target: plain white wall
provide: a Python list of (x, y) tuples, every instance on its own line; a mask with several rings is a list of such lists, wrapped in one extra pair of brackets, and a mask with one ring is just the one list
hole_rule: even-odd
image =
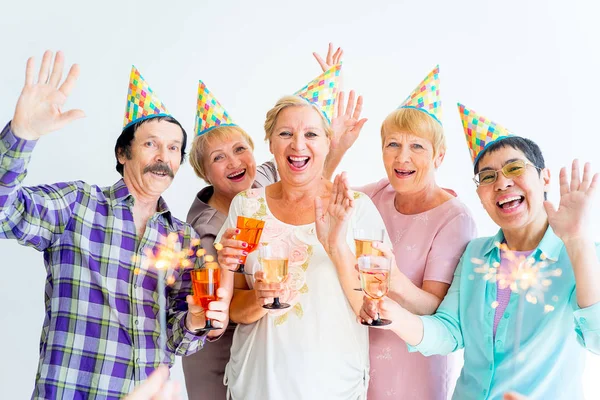
[[(115, 2), (47, 1), (3, 3), (0, 7), (0, 124), (10, 121), (24, 78), (25, 61), (31, 54), (39, 59), (45, 49), (64, 50), (68, 61), (81, 64), (81, 76), (67, 106), (82, 108), (88, 117), (40, 140), (28, 169), (27, 185), (79, 179), (108, 186), (119, 178), (114, 169), (113, 147), (122, 125), (130, 66), (135, 64), (176, 118), (193, 134), (197, 80), (202, 78), (237, 122), (253, 135), (257, 142), (256, 157), (259, 162), (268, 158), (268, 148), (262, 143), (264, 115), (279, 97), (297, 90), (320, 72), (310, 52), (325, 50), (328, 40), (343, 46), (345, 85), (365, 95), (364, 116), (370, 118), (354, 148), (348, 153), (340, 168), (349, 172), (353, 185), (368, 183), (383, 177), (378, 127), (384, 116), (394, 109), (438, 62), (441, 67), (441, 86), (448, 154), (438, 173), (439, 184), (455, 189), (474, 212), (481, 235), (491, 235), (497, 230), (478, 202), (471, 179), (472, 171), (455, 103), (459, 101), (513, 130), (538, 142), (554, 175), (575, 156), (596, 162), (599, 130), (597, 126), (600, 60), (597, 44), (600, 33), (597, 2), (580, 0), (498, 1), (355, 1), (243, 1)], [(25, 399), (31, 394), (37, 364), (39, 336), (43, 319), (44, 266), (41, 254), (10, 241), (0, 241), (0, 355), (0, 398)], [(165, 196), (176, 216), (184, 219), (194, 195), (203, 185), (186, 163)], [(600, 373), (599, 358), (589, 357), (585, 380), (588, 398), (598, 398), (600, 390), (592, 378)], [(174, 378), (183, 381), (179, 360), (174, 370)], [(555, 180), (551, 200), (559, 199)]]

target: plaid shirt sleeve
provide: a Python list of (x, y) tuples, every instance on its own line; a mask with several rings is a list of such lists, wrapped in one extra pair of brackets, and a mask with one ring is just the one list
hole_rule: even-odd
[(9, 122), (0, 134), (0, 238), (16, 239), (20, 244), (30, 246), (42, 251), (49, 247), (64, 231), (73, 211), (79, 192), (77, 183), (60, 183), (52, 185), (43, 185), (35, 187), (21, 187), (27, 172), (27, 166), (36, 143), (16, 137), (11, 130)]
[[(188, 356), (203, 348), (207, 333), (197, 334), (187, 329), (185, 322), (188, 309), (186, 297), (192, 294), (192, 287), (190, 271), (188, 268), (180, 271), (173, 285), (169, 287), (168, 296), (168, 317), (167, 326), (168, 330), (167, 335), (167, 346), (175, 355), (182, 356)], [(192, 231), (191, 227), (187, 226), (184, 231), (183, 236), (183, 243), (190, 247), (191, 239), (195, 237), (195, 232)], [(199, 260), (195, 258), (194, 260), (197, 264)]]

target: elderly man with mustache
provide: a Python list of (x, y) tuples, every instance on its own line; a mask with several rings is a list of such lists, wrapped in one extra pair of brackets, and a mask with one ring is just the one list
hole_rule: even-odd
[[(18, 101), (13, 119), (0, 133), (0, 238), (12, 239), (43, 252), (47, 276), (45, 291), (45, 318), (41, 336), (39, 365), (32, 397), (36, 399), (120, 399), (161, 364), (172, 364), (174, 355), (189, 355), (202, 348), (206, 336), (219, 336), (223, 330), (203, 331), (207, 317), (212, 319), (215, 327), (224, 329), (228, 318), (228, 305), (222, 301), (210, 302), (208, 312), (192, 301), (189, 270), (175, 270), (173, 286), (167, 287), (166, 353), (159, 347), (158, 283), (156, 270), (143, 268), (145, 257), (170, 235), (176, 235), (183, 249), (188, 248), (198, 237), (192, 227), (173, 217), (161, 195), (170, 185), (185, 156), (186, 133), (156, 97), (134, 67), (130, 82), (125, 125), (116, 145), (117, 170), (123, 177), (111, 187), (103, 188), (78, 181), (28, 187), (22, 187), (28, 161), (39, 138), (85, 115), (81, 110), (61, 110), (80, 72), (75, 64), (61, 85), (64, 56), (58, 52), (52, 69), (52, 52), (45, 52), (38, 79), (35, 83), (33, 58), (27, 61), (25, 85)], [(221, 290), (219, 297), (228, 296)]]

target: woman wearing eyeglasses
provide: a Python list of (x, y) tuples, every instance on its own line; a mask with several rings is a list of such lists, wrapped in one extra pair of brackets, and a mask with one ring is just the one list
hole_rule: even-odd
[[(564, 167), (560, 173), (560, 204), (557, 211), (550, 202), (545, 201), (550, 182), (550, 175), (538, 146), (530, 140), (510, 135), (507, 130), (460, 105), (461, 116), (473, 160), (477, 193), (485, 209), (501, 230), (493, 237), (475, 239), (469, 243), (458, 266), (451, 287), (434, 316), (416, 316), (388, 298), (378, 303), (365, 297), (360, 317), (370, 322), (378, 314), (394, 322), (387, 327), (408, 343), (410, 351), (418, 351), (425, 355), (447, 354), (464, 347), (464, 366), (453, 396), (457, 399), (501, 399), (505, 391), (514, 390), (535, 399), (583, 399), (581, 380), (584, 366), (585, 349), (600, 354), (600, 247), (591, 240), (590, 212), (600, 175), (592, 176), (590, 164), (586, 164), (581, 178), (577, 159), (573, 162), (570, 182)], [(515, 279), (516, 294), (505, 284)], [(478, 271), (485, 270), (488, 265), (488, 281)], [(536, 266), (542, 267), (535, 281)]]

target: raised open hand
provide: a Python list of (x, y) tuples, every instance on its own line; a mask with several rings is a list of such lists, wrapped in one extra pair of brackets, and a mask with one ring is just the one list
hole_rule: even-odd
[(325, 60), (317, 53), (313, 51), (313, 55), (317, 61), (324, 72), (330, 69), (331, 67), (340, 63), (343, 54), (343, 50), (339, 46), (335, 52), (333, 50), (334, 47), (332, 43), (329, 43), (328, 50)]
[(11, 122), (11, 129), (16, 136), (28, 140), (35, 140), (48, 133), (59, 129), (72, 121), (86, 116), (82, 110), (76, 109), (65, 111), (61, 110), (74, 86), (80, 71), (77, 63), (72, 66), (65, 80), (61, 84), (64, 64), (64, 54), (59, 51), (56, 56), (51, 70), (51, 65), (53, 53), (47, 50), (43, 57), (37, 81), (35, 83), (34, 61), (33, 56), (27, 60), (25, 85), (17, 102), (14, 116)]
[(332, 190), (327, 209), (324, 209), (321, 198), (317, 197), (315, 200), (315, 222), (318, 239), (324, 247), (327, 253), (331, 254), (337, 247), (346, 244), (347, 227), (354, 208), (354, 199), (345, 172), (335, 177), (332, 187)]
[(344, 104), (344, 92), (338, 93), (337, 106), (337, 112), (331, 123), (331, 127), (334, 134), (331, 140), (330, 147), (331, 151), (340, 151), (345, 152), (352, 146), (358, 137), (362, 128), (368, 119), (364, 118), (360, 119), (363, 105), (363, 99), (361, 95), (356, 99), (355, 91), (350, 91), (348, 101), (346, 107)]
[(576, 158), (572, 164), (570, 183), (567, 174), (566, 167), (561, 168), (560, 175), (560, 201), (558, 211), (551, 202), (547, 201), (544, 204), (548, 217), (548, 221), (555, 234), (565, 243), (571, 240), (588, 239), (591, 234), (591, 220), (590, 215), (596, 189), (600, 180), (600, 174), (595, 173), (592, 178), (591, 163), (586, 163), (584, 167), (583, 178), (580, 180), (580, 171), (579, 162)]

